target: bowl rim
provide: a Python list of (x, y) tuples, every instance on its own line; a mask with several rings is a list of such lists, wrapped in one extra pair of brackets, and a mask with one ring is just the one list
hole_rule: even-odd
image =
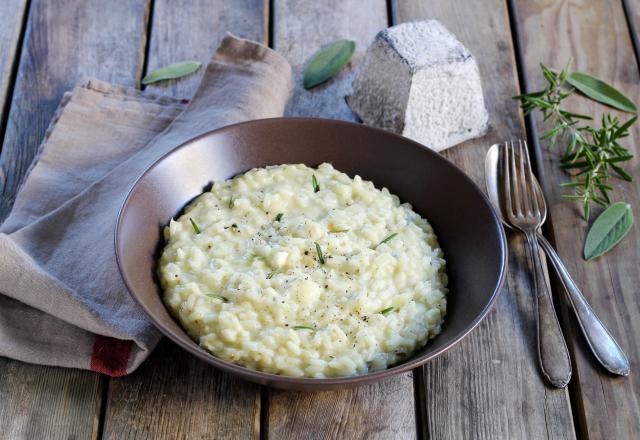
[[(373, 382), (411, 370), (422, 365), (454, 347), (480, 324), (492, 309), (504, 285), (508, 266), (508, 249), (505, 231), (499, 218), (487, 196), (467, 174), (455, 164), (424, 145), (405, 137), (382, 129), (348, 121), (322, 118), (298, 117), (274, 117), (240, 122), (214, 129), (189, 139), (165, 153), (148, 167), (136, 179), (128, 191), (118, 212), (114, 234), (114, 245), (117, 266), (128, 292), (141, 307), (149, 319), (160, 332), (189, 353), (219, 369), (255, 383), (266, 385), (278, 383), (291, 388), (306, 389), (336, 388), (342, 385), (347, 386), (361, 385)], [(327, 125), (344, 125), (372, 131), (424, 150), (438, 161), (451, 168), (465, 179), (489, 209), (494, 227), (498, 232), (500, 255), (500, 266), (498, 279), (487, 304), (468, 326), (452, 338), (451, 342), (426, 355), (415, 357), (387, 369), (360, 375), (330, 378), (316, 378), (288, 376), (258, 371), (220, 358), (200, 348), (188, 344), (174, 334), (172, 330), (156, 319), (144, 302), (140, 300), (133, 289), (124, 269), (119, 250), (119, 238), (123, 214), (127, 209), (133, 193), (141, 180), (169, 156), (193, 143), (216, 134), (237, 129), (241, 127), (275, 123), (299, 123)]]

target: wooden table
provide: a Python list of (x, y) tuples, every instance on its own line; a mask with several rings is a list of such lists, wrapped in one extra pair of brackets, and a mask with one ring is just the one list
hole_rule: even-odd
[[(531, 286), (522, 238), (510, 233), (509, 278), (493, 311), (475, 331), (459, 345), (422, 368), (367, 387), (320, 393), (283, 392), (245, 383), (207, 366), (165, 340), (135, 374), (114, 380), (92, 372), (30, 365), (0, 358), (0, 437), (5, 438), (359, 438), (602, 438), (621, 439), (638, 438), (640, 431), (640, 232), (639, 225), (608, 257), (587, 263), (580, 256), (587, 226), (579, 214), (579, 207), (560, 199), (559, 183), (568, 179), (557, 167), (557, 157), (535, 146), (538, 168), (551, 213), (545, 230), (595, 309), (630, 357), (633, 372), (629, 379), (610, 377), (595, 363), (553, 278), (552, 282), (575, 369), (569, 389), (556, 390), (544, 385), (536, 364)], [(110, 0), (1, 0), (0, 5), (0, 219), (4, 218), (62, 94), (89, 77), (138, 87), (143, 73), (186, 58), (206, 61), (226, 31), (271, 45), (298, 68), (320, 45), (342, 37), (358, 41), (355, 65), (377, 31), (393, 24), (425, 18), (438, 18), (475, 54), (479, 64), (492, 126), (488, 136), (453, 148), (443, 153), (482, 186), (484, 153), (492, 143), (518, 137), (536, 138), (539, 120), (525, 119), (510, 96), (541, 86), (538, 62), (561, 67), (571, 55), (577, 68), (608, 80), (640, 103), (638, 35), (640, 28), (640, 0), (335, 0)], [(353, 72), (344, 72), (335, 81), (312, 92), (295, 92), (288, 114), (354, 119), (341, 97)], [(629, 166), (637, 181), (620, 184), (617, 196), (631, 202), (640, 218), (640, 181), (637, 158)], [(198, 82), (198, 76), (149, 89), (174, 96), (189, 97)], [(637, 154), (640, 130), (636, 127), (627, 143)], [(590, 112), (597, 108), (583, 101), (575, 107)]]

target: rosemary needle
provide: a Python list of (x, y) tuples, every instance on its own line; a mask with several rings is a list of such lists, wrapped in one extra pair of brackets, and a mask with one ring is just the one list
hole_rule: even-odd
[(317, 254), (320, 264), (324, 265), (325, 263), (324, 255), (320, 246), (317, 242), (314, 242), (316, 249)]
[(399, 234), (397, 233), (393, 233), (385, 238), (380, 242), (376, 245), (374, 249), (383, 244), (388, 242), (394, 238)]
[(194, 220), (190, 217), (189, 219), (194, 230), (196, 234), (200, 234), (201, 232), (200, 228), (198, 226)]

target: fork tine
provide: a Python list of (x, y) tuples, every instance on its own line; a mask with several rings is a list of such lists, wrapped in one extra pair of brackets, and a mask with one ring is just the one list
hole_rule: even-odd
[(519, 176), (519, 180), (522, 190), (522, 208), (525, 215), (532, 213), (531, 198), (529, 192), (529, 186), (527, 186), (527, 179), (525, 167), (526, 156), (523, 148), (522, 141), (518, 138), (518, 154)]
[(541, 216), (539, 201), (538, 200), (539, 196), (537, 188), (535, 182), (535, 178), (532, 170), (528, 148), (526, 141), (522, 141), (524, 150), (524, 155), (526, 171), (526, 175), (527, 185), (530, 191), (528, 197), (532, 206), (532, 214), (539, 219)]
[(513, 141), (510, 141), (510, 145), (508, 146), (510, 162), (511, 172), (511, 184), (513, 199), (515, 207), (514, 214), (519, 216), (523, 214), (521, 206), (521, 197), (519, 185), (518, 173), (517, 169), (516, 164), (515, 150)]
[(510, 163), (508, 142), (505, 142), (503, 146), (503, 156), (502, 154), (503, 170), (504, 196), (506, 204), (507, 211), (510, 215), (514, 212), (512, 204), (512, 194), (510, 180)]

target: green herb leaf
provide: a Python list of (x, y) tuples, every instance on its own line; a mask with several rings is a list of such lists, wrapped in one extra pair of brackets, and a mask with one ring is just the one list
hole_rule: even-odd
[(626, 236), (630, 230), (634, 221), (633, 214), (630, 204), (623, 202), (619, 202), (612, 205), (608, 208), (596, 219), (588, 233), (585, 243), (584, 256), (586, 260), (591, 260), (602, 255), (610, 250)]
[(312, 175), (312, 186), (315, 193), (319, 192), (320, 190), (320, 188), (317, 179), (315, 175)]
[(325, 262), (322, 250), (320, 246), (317, 242), (314, 242), (316, 249), (317, 254), (320, 264), (324, 265), (325, 263)]
[(233, 209), (234, 205), (235, 205), (235, 201), (233, 196), (231, 196), (228, 203), (228, 207), (229, 209)]
[(384, 309), (379, 312), (380, 314), (385, 315), (390, 312), (394, 310), (394, 307), (389, 307)]
[(210, 298), (221, 300), (222, 302), (227, 303), (228, 301), (229, 300), (225, 297), (220, 295), (212, 294), (207, 294), (206, 296)]
[(354, 41), (343, 39), (334, 42), (320, 49), (313, 57), (307, 66), (303, 76), (303, 85), (305, 90), (314, 87), (328, 80), (338, 73), (348, 62), (354, 53), (356, 45)]
[(180, 78), (193, 73), (199, 69), (201, 65), (201, 62), (191, 61), (184, 61), (178, 63), (172, 64), (156, 70), (145, 76), (142, 80), (142, 84), (145, 85), (151, 84), (159, 81)]
[(200, 234), (201, 232), (200, 228), (198, 226), (195, 221), (191, 218), (189, 218), (189, 219), (194, 230), (196, 234)]
[(331, 230), (328, 232), (333, 233), (342, 233), (347, 232), (350, 230), (348, 229), (339, 229), (335, 230)]
[(275, 220), (275, 221), (279, 222), (281, 221), (283, 217), (283, 213), (280, 213), (276, 215)]
[(629, 113), (637, 113), (637, 108), (633, 102), (612, 86), (603, 81), (584, 73), (574, 72), (568, 76), (567, 81), (580, 92), (590, 98), (601, 103)]
[(388, 236), (376, 245), (374, 249), (383, 244), (388, 242), (394, 238), (398, 235), (398, 233), (394, 233)]
[(311, 326), (297, 325), (298, 326), (293, 326), (293, 329), (296, 330), (310, 330), (314, 331), (315, 329), (312, 327)]
[(276, 271), (271, 271), (268, 275), (267, 273), (266, 279), (272, 279), (273, 277), (276, 273)]

